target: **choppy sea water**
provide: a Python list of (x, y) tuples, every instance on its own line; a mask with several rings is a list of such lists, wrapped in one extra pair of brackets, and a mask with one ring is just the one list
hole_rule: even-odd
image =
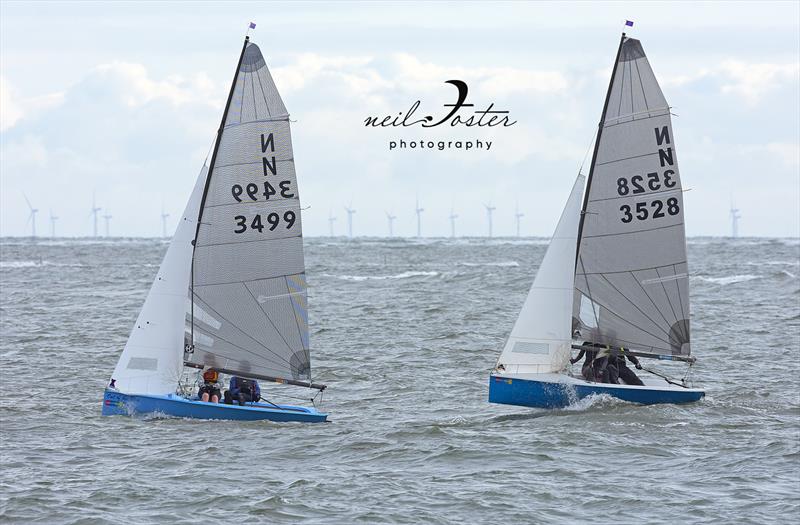
[[(321, 425), (100, 417), (101, 395), (167, 246), (161, 240), (80, 240), (32, 241), (0, 240), (0, 523), (196, 523), (201, 521), (269, 523), (788, 523), (800, 516), (800, 244), (797, 239), (695, 239), (689, 240), (695, 385), (708, 388), (707, 399), (694, 405), (641, 407), (600, 397), (565, 410), (549, 411), (487, 404), (487, 376), (514, 321), (546, 247), (545, 239), (380, 240), (306, 239), (314, 380), (328, 384), (323, 406), (333, 422)], [(684, 369), (656, 363), (655, 368), (681, 375)], [(305, 392), (277, 386), (271, 393), (285, 392), (300, 395)]]

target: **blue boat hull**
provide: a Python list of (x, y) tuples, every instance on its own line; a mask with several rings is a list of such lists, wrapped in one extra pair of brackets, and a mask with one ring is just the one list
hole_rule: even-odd
[(489, 402), (539, 408), (563, 408), (591, 395), (608, 395), (625, 401), (647, 405), (665, 403), (676, 404), (696, 402), (706, 395), (702, 389), (690, 389), (679, 387), (628, 386), (591, 383), (566, 376), (560, 381), (549, 378), (540, 380), (536, 379), (493, 375), (489, 379)]
[(176, 395), (143, 395), (127, 394), (107, 389), (104, 394), (102, 412), (103, 416), (122, 415), (153, 414), (189, 418), (250, 421), (265, 420), (280, 422), (306, 422), (310, 423), (325, 422), (328, 414), (307, 407), (284, 405), (274, 406), (261, 403), (249, 403), (244, 406), (213, 403), (187, 399)]

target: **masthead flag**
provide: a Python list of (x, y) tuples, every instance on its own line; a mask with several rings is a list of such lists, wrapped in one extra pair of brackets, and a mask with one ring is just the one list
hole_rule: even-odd
[[(625, 26), (629, 27), (633, 27), (634, 23), (633, 21), (627, 20), (625, 22)], [(254, 27), (254, 25), (252, 24), (250, 25)]]
[[(256, 24), (252, 22), (249, 23), (249, 27), (250, 29), (254, 29), (256, 28)], [(632, 24), (633, 23), (629, 24), (632, 25)]]

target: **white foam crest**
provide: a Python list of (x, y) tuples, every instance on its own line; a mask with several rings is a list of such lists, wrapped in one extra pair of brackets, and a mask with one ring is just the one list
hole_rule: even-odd
[(761, 278), (761, 276), (752, 274), (743, 274), (741, 275), (735, 275), (723, 277), (712, 277), (698, 276), (697, 279), (705, 282), (709, 282), (714, 284), (725, 285), (733, 284), (750, 281)]
[(610, 395), (610, 394), (603, 393), (601, 394), (591, 394), (572, 403), (563, 409), (565, 411), (584, 411), (597, 406), (607, 406), (627, 403), (626, 402)]
[(402, 279), (417, 277), (431, 277), (440, 275), (439, 272), (433, 271), (409, 271), (394, 275), (372, 276), (344, 275), (323, 274), (323, 276), (330, 277), (342, 280), (353, 281), (381, 280)]
[(42, 261), (43, 262), (37, 261), (25, 260), (23, 261), (0, 261), (0, 268), (23, 268), (44, 266), (49, 263)]
[(773, 266), (771, 265), (780, 266), (800, 266), (800, 260), (791, 261), (779, 260), (774, 260), (770, 261), (749, 261), (745, 264), (756, 266), (768, 265)]
[(519, 263), (516, 261), (501, 261), (497, 262), (476, 263), (472, 262), (460, 262), (457, 264), (461, 266), (474, 267), (488, 266), (491, 267), (520, 267)]

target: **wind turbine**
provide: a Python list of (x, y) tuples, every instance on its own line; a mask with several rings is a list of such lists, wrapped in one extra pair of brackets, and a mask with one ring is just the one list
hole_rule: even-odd
[(91, 210), (90, 215), (93, 215), (93, 237), (97, 238), (98, 234), (97, 229), (98, 225), (97, 223), (98, 217), (98, 213), (102, 208), (96, 206), (96, 196), (93, 191), (93, 201)]
[(356, 210), (351, 208), (352, 203), (351, 205), (345, 207), (345, 209), (348, 215), (348, 234), (351, 239), (353, 237), (352, 226), (352, 217), (356, 212)]
[(163, 201), (162, 204), (160, 217), (162, 222), (162, 237), (165, 238), (167, 237), (167, 219), (170, 215), (164, 211)]
[(109, 230), (110, 219), (113, 217), (109, 214), (107, 214), (102, 216), (105, 222), (105, 236), (107, 237), (111, 236), (109, 234), (110, 228)]
[(393, 222), (396, 218), (396, 216), (391, 214), (390, 212), (385, 212), (387, 217), (388, 223), (389, 237), (393, 237)]
[(455, 238), (455, 221), (458, 217), (458, 215), (454, 213), (453, 209), (451, 207), (451, 211), (449, 216), (451, 227), (451, 238)]
[(337, 219), (338, 218), (332, 215), (332, 211), (329, 211), (328, 224), (329, 222), (329, 231), (330, 237), (334, 237), (334, 224)]
[(730, 214), (731, 219), (732, 237), (737, 239), (738, 235), (738, 223), (741, 218), (740, 210), (734, 207), (733, 203), (731, 203)]
[(50, 209), (50, 213), (51, 233), (51, 237), (54, 238), (56, 237), (55, 232), (55, 224), (58, 217), (53, 215), (52, 209)]
[(524, 213), (519, 213), (518, 202), (515, 208), (516, 231), (516, 236), (520, 238), (520, 220), (523, 216), (524, 218)]
[(26, 223), (30, 222), (32, 227), (32, 231), (31, 236), (35, 238), (36, 236), (36, 214), (38, 211), (38, 209), (33, 208), (30, 202), (25, 194), (23, 192), (23, 196), (29, 208), (29, 214), (28, 219)]
[(421, 237), (421, 214), (424, 210), (425, 209), (420, 207), (418, 197), (416, 199), (415, 210), (417, 217), (417, 238)]
[(490, 239), (492, 236), (492, 212), (497, 208), (490, 205), (492, 204), (484, 204), (485, 207), (487, 212), (488, 226), (488, 235)]

